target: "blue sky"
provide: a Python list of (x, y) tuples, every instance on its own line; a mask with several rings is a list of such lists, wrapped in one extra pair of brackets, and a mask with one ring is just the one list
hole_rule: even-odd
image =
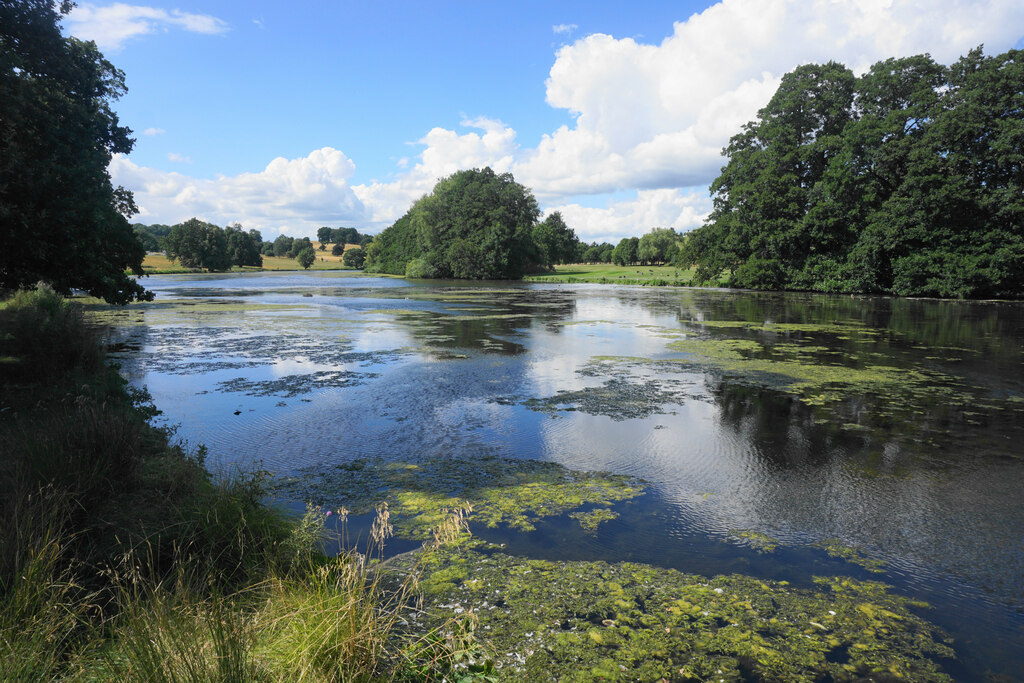
[(113, 63), (125, 72), (129, 92), (115, 107), (138, 139), (134, 152), (110, 165), (114, 181), (134, 191), (142, 213), (133, 221), (174, 223), (195, 215), (222, 225), (237, 221), (272, 238), (278, 234), (311, 235), (319, 225), (353, 225), (373, 233), (394, 221), (441, 177), (461, 168), (490, 165), (531, 187), (545, 211), (560, 210), (584, 240), (615, 239), (667, 224), (683, 231), (697, 226), (710, 207), (706, 189), (721, 165), (720, 149), (771, 95), (783, 74), (802, 62), (836, 59), (859, 71), (881, 58), (925, 52), (946, 63), (982, 42), (990, 54), (1018, 45), (1024, 32), (1024, 3), (1014, 0), (912, 2), (901, 0), (728, 0), (724, 2), (521, 2), (517, 3), (421, 2), (208, 2), (189, 4), (173, 1), (144, 4), (83, 2), (64, 20), (65, 32), (95, 41)]

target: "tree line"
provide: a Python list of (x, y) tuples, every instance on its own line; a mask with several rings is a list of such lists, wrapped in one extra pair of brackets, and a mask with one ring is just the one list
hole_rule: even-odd
[[(132, 226), (136, 236), (147, 252), (164, 252), (171, 261), (178, 261), (183, 267), (216, 271), (223, 271), (235, 266), (263, 267), (263, 256), (294, 259), (304, 268), (308, 268), (317, 260), (313, 242), (307, 237), (294, 238), (283, 234), (272, 241), (263, 241), (261, 232), (251, 229), (247, 231), (238, 223), (223, 227), (194, 218), (173, 226), (158, 224), (147, 225), (139, 223)], [(362, 248), (345, 249), (346, 241), (351, 240), (356, 243), (368, 243), (373, 236), (362, 235), (354, 228), (325, 228), (318, 229), (318, 237), (325, 237), (331, 240), (343, 240), (335, 243), (332, 253), (337, 256), (344, 252), (343, 262), (350, 267), (361, 268), (363, 264)], [(318, 250), (324, 251), (327, 247), (321, 238)]]
[(695, 264), (697, 282), (725, 282), (734, 287), (876, 293), (906, 296), (971, 297), (1019, 297), (1024, 295), (1024, 51), (1014, 50), (987, 58), (979, 47), (948, 67), (924, 55), (880, 61), (859, 78), (840, 63), (806, 64), (785, 75), (773, 98), (724, 149), (728, 161), (711, 187), (715, 206), (705, 225), (687, 235), (681, 260)]

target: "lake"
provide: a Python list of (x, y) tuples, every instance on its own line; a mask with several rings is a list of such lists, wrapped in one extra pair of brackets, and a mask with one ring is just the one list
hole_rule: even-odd
[[(158, 299), (124, 308), (90, 305), (93, 317), (111, 326), (111, 347), (128, 380), (148, 390), (180, 440), (209, 448), (207, 466), (216, 473), (262, 466), (286, 482), (277, 498), (301, 510), (304, 500), (360, 513), (361, 498), (410, 482), (392, 474), (400, 468), (432, 483), (419, 492), (456, 498), (488, 478), (563, 478), (559, 502), (520, 498), (532, 512), (522, 519), (486, 500), (471, 524), (475, 536), (505, 546), (506, 553), (541, 560), (634, 562), (706, 576), (737, 574), (809, 587), (822, 575), (885, 582), (894, 593), (931, 604), (919, 614), (951, 635), (957, 660), (941, 666), (958, 680), (985, 680), (988, 673), (1017, 677), (1024, 667), (1024, 304), (1000, 302), (964, 302), (665, 288), (499, 283), (418, 282), (323, 272), (155, 276), (143, 281)], [(401, 522), (403, 498), (395, 497), (396, 553), (419, 545), (415, 518)], [(357, 513), (350, 519), (356, 533), (369, 517)]]

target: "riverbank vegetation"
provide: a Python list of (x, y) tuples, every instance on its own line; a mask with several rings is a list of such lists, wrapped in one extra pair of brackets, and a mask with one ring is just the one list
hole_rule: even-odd
[[(463, 674), (475, 671), (463, 637), (457, 650), (443, 635), (408, 632), (399, 627), (414, 589), (413, 578), (385, 580), (365, 556), (351, 551), (329, 559), (319, 552), (327, 512), (311, 508), (300, 521), (264, 505), (266, 473), (255, 471), (216, 479), (204, 468), (204, 449), (171, 444), (171, 432), (148, 422), (156, 411), (143, 392), (133, 391), (104, 360), (99, 331), (85, 322), (80, 309), (47, 288), (18, 292), (0, 307), (0, 412), (0, 483), (5, 491), (0, 503), (0, 679), (24, 681), (72, 680), (225, 681), (320, 681), (441, 678), (458, 664)], [(385, 509), (373, 527), (371, 548), (379, 548), (391, 531)]]
[(715, 206), (705, 226), (689, 234), (680, 262), (697, 264), (697, 282), (715, 281), (725, 273), (730, 286), (760, 289), (788, 289), (962, 298), (1024, 296), (1024, 95), (1024, 52), (1015, 50), (986, 58), (979, 47), (946, 68), (925, 55), (879, 61), (860, 78), (838, 62), (804, 65), (785, 75), (774, 97), (726, 148), (727, 164), (711, 186)]

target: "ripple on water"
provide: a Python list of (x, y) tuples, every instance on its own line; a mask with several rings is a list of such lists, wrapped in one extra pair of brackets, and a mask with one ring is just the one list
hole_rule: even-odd
[[(965, 661), (1000, 661), (970, 629), (977, 625), (992, 648), (1024, 653), (1020, 616), (1000, 605), (1024, 605), (1024, 511), (1018, 489), (1024, 478), (1024, 382), (1021, 375), (1023, 307), (792, 295), (601, 288), (413, 286), (403, 281), (293, 275), (151, 279), (163, 301), (122, 310), (96, 309), (116, 328), (125, 370), (133, 380), (148, 385), (158, 405), (188, 440), (209, 445), (213, 467), (261, 461), (279, 474), (366, 458), (389, 460), (436, 457), (534, 459), (586, 471), (608, 470), (650, 481), (646, 495), (616, 504), (616, 516), (588, 535), (566, 514), (542, 518), (531, 534), (511, 534), (504, 540), (534, 556), (577, 555), (582, 559), (632, 559), (707, 573), (727, 571), (810, 580), (814, 572), (867, 572), (811, 544), (832, 537), (886, 563), (884, 579), (935, 604), (935, 618), (969, 644)], [(758, 552), (743, 533), (762, 533), (780, 541), (775, 552)], [(1024, 669), (1024, 655), (1010, 656), (996, 670)]]

